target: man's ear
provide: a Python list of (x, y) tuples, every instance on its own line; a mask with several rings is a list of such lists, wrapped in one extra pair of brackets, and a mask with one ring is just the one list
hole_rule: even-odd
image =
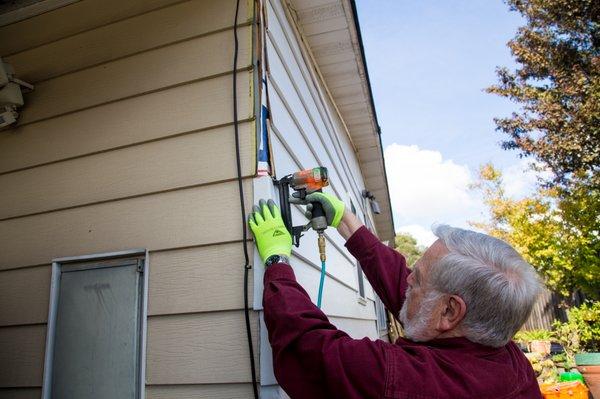
[(463, 299), (456, 295), (449, 295), (447, 299), (443, 304), (441, 316), (438, 323), (438, 329), (441, 333), (455, 329), (458, 325), (464, 318), (466, 313), (466, 305)]

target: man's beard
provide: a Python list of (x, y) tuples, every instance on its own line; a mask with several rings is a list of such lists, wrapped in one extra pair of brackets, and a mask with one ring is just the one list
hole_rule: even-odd
[(428, 341), (434, 337), (429, 326), (431, 321), (436, 304), (440, 297), (439, 293), (434, 291), (430, 292), (423, 300), (416, 314), (409, 320), (407, 314), (408, 304), (411, 300), (409, 289), (406, 294), (405, 301), (399, 313), (399, 319), (402, 323), (405, 337), (413, 341), (420, 342)]

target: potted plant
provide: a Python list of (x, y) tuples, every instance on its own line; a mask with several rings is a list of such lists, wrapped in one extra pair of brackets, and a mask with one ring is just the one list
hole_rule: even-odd
[(556, 323), (555, 328), (556, 334), (568, 353), (574, 357), (575, 362), (594, 398), (600, 399), (600, 301), (595, 302), (587, 302), (576, 308), (572, 308), (567, 311), (568, 319), (566, 323)]
[(546, 355), (550, 353), (551, 345), (551, 341), (555, 338), (555, 334), (551, 331), (545, 330), (533, 330), (529, 331), (520, 331), (515, 335), (514, 340), (518, 343), (525, 344), (529, 352), (533, 352), (543, 354), (541, 355)]

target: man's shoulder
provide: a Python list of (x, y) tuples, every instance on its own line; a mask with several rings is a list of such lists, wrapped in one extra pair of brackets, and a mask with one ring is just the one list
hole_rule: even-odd
[(444, 342), (420, 343), (401, 338), (393, 345), (385, 346), (388, 371), (386, 378), (386, 392), (393, 397), (401, 397), (418, 394), (420, 398), (452, 398), (461, 397), (465, 398), (478, 397), (523, 397), (522, 392), (530, 392), (538, 386), (528, 361), (515, 344), (509, 344), (500, 348), (495, 348), (473, 345), (460, 340), (448, 340)]

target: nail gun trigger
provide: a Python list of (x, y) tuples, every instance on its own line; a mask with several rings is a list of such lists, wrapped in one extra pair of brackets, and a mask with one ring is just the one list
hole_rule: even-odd
[(304, 235), (302, 234), (305, 230), (305, 226), (293, 226), (292, 229), (292, 237), (293, 245), (299, 248), (299, 244), (300, 238)]

